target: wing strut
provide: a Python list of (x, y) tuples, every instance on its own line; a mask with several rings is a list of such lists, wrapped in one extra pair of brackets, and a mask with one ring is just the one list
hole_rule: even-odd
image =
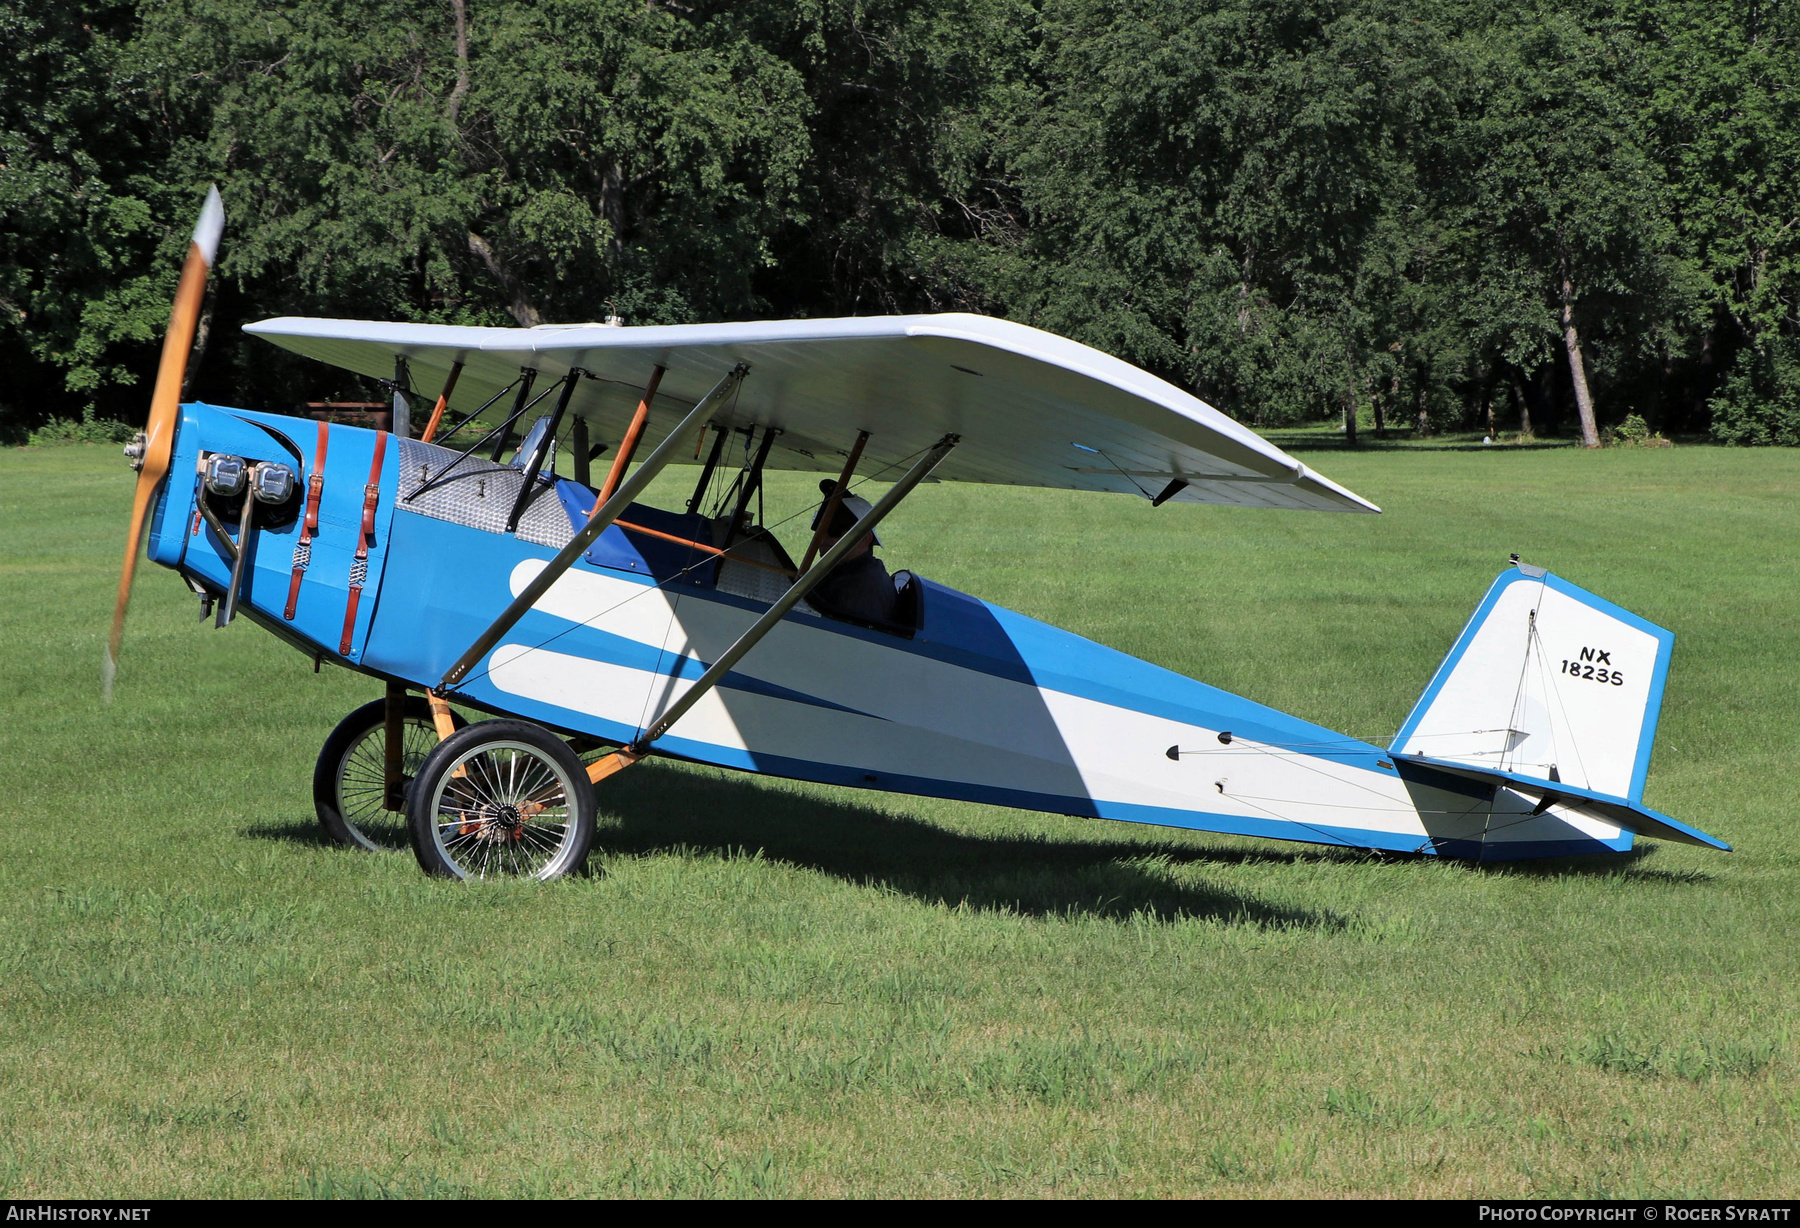
[[(657, 364), (617, 451), (598, 495), (594, 512), (595, 518), (610, 498), (630, 463), (643, 433), (650, 407), (656, 396), (665, 368)], [(685, 419), (679, 429), (685, 429), (690, 423)]]
[(637, 762), (705, 695), (822, 580), (957, 446), (961, 437), (953, 434), (942, 437), (838, 542), (796, 580), (783, 596), (711, 664), (701, 677), (629, 746), (599, 760), (589, 768), (588, 775), (595, 783)]
[(769, 453), (775, 439), (782, 433), (779, 428), (765, 426), (762, 440), (751, 466), (743, 478), (735, 508), (727, 531), (729, 545), (744, 528), (744, 519), (749, 502), (761, 486)]
[(494, 439), (494, 446), (489, 458), (494, 464), (498, 464), (511, 437), (512, 427), (532, 405), (536, 405), (536, 400), (527, 401), (538, 372), (535, 367), (521, 370), (521, 380), (512, 413), (499, 429), (488, 437)]
[(613, 472), (609, 476), (610, 497), (598, 504), (589, 521), (483, 633), (444, 675), (437, 689), (446, 690), (458, 684), (493, 647), (575, 562), (679, 453), (688, 432), (710, 418), (736, 390), (749, 368), (741, 363), (716, 384), (629, 477), (617, 483), (614, 479), (623, 476), (620, 457), (615, 457)]
[(453, 392), (465, 364), (459, 359), (453, 363), (443, 389), (438, 398), (425, 428), (420, 437), (421, 442), (431, 442), (434, 438), (448, 404), (448, 398)]
[(443, 437), (447, 439), (504, 396), (506, 391), (516, 386), (520, 388), (513, 410), (506, 420), (460, 454), (433, 477), (406, 496), (404, 501), (409, 503), (448, 480), (448, 474), (489, 441), (498, 438), (492, 458), (497, 464), (515, 422), (551, 392), (562, 386), (564, 380), (552, 385), (529, 403), (525, 399), (537, 374), (536, 369), (522, 369), (518, 380), (504, 389), (480, 409), (465, 418)]
[(730, 434), (728, 429), (722, 427), (714, 431), (714, 441), (704, 465), (693, 495), (687, 502), (686, 509), (690, 514), (699, 511), (704, 497), (716, 470), (725, 444)]
[(520, 489), (510, 510), (506, 524), (506, 533), (515, 532), (525, 508), (537, 492), (536, 481), (547, 454), (553, 457), (558, 430), (576, 386), (584, 372), (579, 368), (572, 368), (563, 384), (562, 391), (551, 416), (548, 427), (530, 456), (525, 467)]
[(813, 535), (800, 566), (802, 573), (809, 567), (828, 532), (837, 510), (849, 488), (849, 484), (866, 443), (870, 436), (868, 430), (860, 430), (838, 479), (818, 517)]

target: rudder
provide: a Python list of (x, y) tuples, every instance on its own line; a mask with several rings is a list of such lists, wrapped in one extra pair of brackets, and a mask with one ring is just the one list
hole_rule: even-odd
[(1459, 763), (1630, 801), (1641, 802), (1673, 643), (1673, 634), (1540, 568), (1518, 564), (1497, 578), (1390, 746), (1392, 753)]

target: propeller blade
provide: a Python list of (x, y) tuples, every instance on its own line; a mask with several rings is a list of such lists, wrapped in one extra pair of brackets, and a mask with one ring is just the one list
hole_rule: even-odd
[(125, 618), (148, 512), (169, 469), (181, 388), (201, 309), (208, 274), (214, 262), (225, 219), (221, 198), (215, 185), (208, 192), (192, 236), (175, 297), (148, 418), (118, 591), (103, 666), (103, 694), (110, 700)]

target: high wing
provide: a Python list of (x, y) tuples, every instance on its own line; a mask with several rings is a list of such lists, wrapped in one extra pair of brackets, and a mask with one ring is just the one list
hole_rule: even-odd
[[(569, 407), (591, 423), (598, 441), (618, 440), (655, 366), (665, 367), (656, 407), (686, 410), (739, 362), (751, 371), (729, 413), (730, 425), (776, 427), (782, 432), (768, 461), (771, 467), (836, 473), (857, 430), (871, 431), (860, 472), (882, 477), (950, 432), (963, 437), (935, 475), (946, 480), (1156, 495), (1177, 480), (1188, 484), (1172, 497), (1179, 501), (1309, 510), (1379, 512), (1378, 507), (1312, 471), (1247, 428), (1171, 384), (1098, 350), (1028, 326), (973, 314), (952, 314), (661, 326), (553, 325), (519, 329), (281, 317), (246, 326), (246, 331), (303, 355), (371, 377), (391, 378), (397, 356), (407, 359), (416, 391), (431, 397), (457, 361), (465, 364), (450, 405), (466, 414), (506, 387), (526, 368), (536, 369), (540, 391), (575, 367), (587, 373)], [(679, 414), (652, 412), (646, 443), (659, 441)]]

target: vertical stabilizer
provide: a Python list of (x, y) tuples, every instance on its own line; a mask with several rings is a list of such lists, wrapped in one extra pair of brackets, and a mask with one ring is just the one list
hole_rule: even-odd
[(1521, 564), (1503, 573), (1495, 582), (1391, 745), (1393, 753), (1464, 764), (1635, 802), (1641, 800), (1673, 644), (1673, 634), (1542, 569)]

